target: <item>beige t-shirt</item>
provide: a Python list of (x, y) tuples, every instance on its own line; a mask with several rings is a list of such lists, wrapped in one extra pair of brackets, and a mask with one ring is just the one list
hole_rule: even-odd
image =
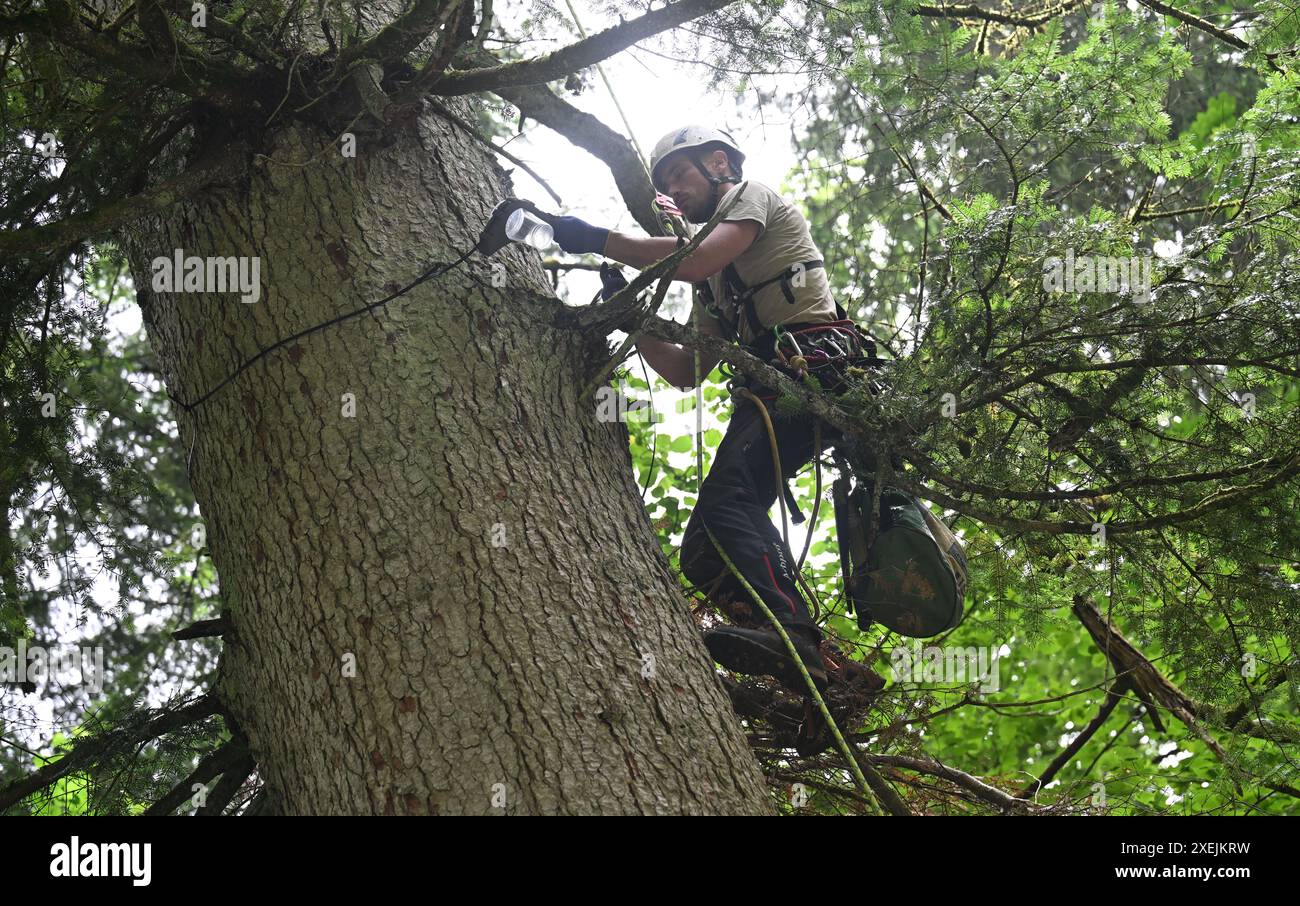
[[(754, 220), (760, 225), (755, 241), (732, 262), (742, 281), (749, 287), (776, 276), (793, 264), (822, 259), (822, 254), (813, 241), (806, 221), (801, 212), (768, 186), (748, 179), (738, 185), (730, 185), (718, 203), (721, 207), (741, 186), (745, 190), (725, 217), (727, 221)], [(826, 269), (808, 268), (792, 280), (790, 288), (795, 300), (793, 305), (787, 299), (779, 280), (757, 291), (753, 297), (755, 311), (765, 332), (777, 324), (804, 322), (819, 323), (836, 320), (836, 306), (829, 286)], [(736, 305), (720, 271), (707, 279), (719, 310), (728, 323), (737, 324), (741, 344), (749, 344), (755, 339), (744, 316), (743, 307)], [(700, 310), (702, 317), (714, 319), (724, 334), (729, 335), (726, 325), (710, 314), (698, 295), (693, 306)]]

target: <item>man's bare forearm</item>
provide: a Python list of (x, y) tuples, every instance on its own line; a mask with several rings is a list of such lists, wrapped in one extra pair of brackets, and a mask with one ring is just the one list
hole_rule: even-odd
[(612, 230), (608, 237), (604, 251), (605, 256), (638, 268), (644, 268), (666, 257), (677, 249), (677, 239), (670, 237), (632, 236)]
[(635, 335), (637, 349), (654, 370), (666, 381), (673, 386), (680, 388), (692, 387), (693, 371), (692, 353), (677, 345), (660, 340), (645, 333), (639, 333)]
[[(606, 257), (643, 269), (663, 259), (678, 249), (678, 239), (670, 237), (631, 236), (611, 230), (603, 252)], [(709, 271), (709, 260), (718, 254), (717, 248), (707, 254), (703, 245), (690, 252), (679, 264), (673, 279), (686, 282), (696, 282), (721, 269), (721, 263)]]
[[(712, 232), (678, 264), (674, 279), (687, 282), (699, 282), (719, 272), (753, 243), (762, 225), (757, 221), (748, 219), (740, 221), (725, 221), (716, 225)], [(671, 237), (632, 236), (612, 230), (607, 237), (603, 251), (605, 256), (639, 268), (647, 267), (673, 253), (678, 247), (678, 239)]]

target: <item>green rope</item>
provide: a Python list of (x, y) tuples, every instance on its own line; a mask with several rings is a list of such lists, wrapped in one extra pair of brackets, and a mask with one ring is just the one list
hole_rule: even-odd
[(732, 560), (726, 553), (709, 527), (705, 522), (704, 527), (710, 540), (726, 565), (741, 583), (766, 617), (772, 623), (803, 678), (812, 697), (816, 703), (858, 787), (872, 814), (880, 815), (881, 811), (873, 791), (863, 774), (860, 766), (834, 720), (826, 704), (783, 626), (739, 571)]

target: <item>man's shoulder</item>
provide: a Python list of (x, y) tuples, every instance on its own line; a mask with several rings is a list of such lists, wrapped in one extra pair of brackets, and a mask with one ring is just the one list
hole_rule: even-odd
[(742, 200), (747, 201), (748, 206), (764, 212), (765, 234), (768, 227), (779, 226), (782, 233), (795, 227), (789, 214), (798, 210), (787, 199), (767, 183), (749, 180)]
[(731, 190), (729, 212), (724, 219), (733, 220), (745, 219), (758, 221), (761, 227), (758, 238), (763, 236), (768, 228), (780, 214), (784, 206), (784, 201), (770, 186), (751, 180), (744, 180)]

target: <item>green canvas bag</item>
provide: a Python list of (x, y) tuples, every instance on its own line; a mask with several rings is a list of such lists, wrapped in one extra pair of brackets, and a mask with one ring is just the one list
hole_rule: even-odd
[(926, 638), (956, 627), (962, 620), (968, 573), (962, 542), (925, 504), (899, 489), (885, 486), (881, 493), (877, 536), (868, 551), (866, 530), (871, 514), (872, 483), (864, 481), (851, 488), (849, 475), (843, 471), (833, 484), (834, 508), (846, 597), (855, 611), (860, 628), (865, 630), (874, 622), (906, 637)]

